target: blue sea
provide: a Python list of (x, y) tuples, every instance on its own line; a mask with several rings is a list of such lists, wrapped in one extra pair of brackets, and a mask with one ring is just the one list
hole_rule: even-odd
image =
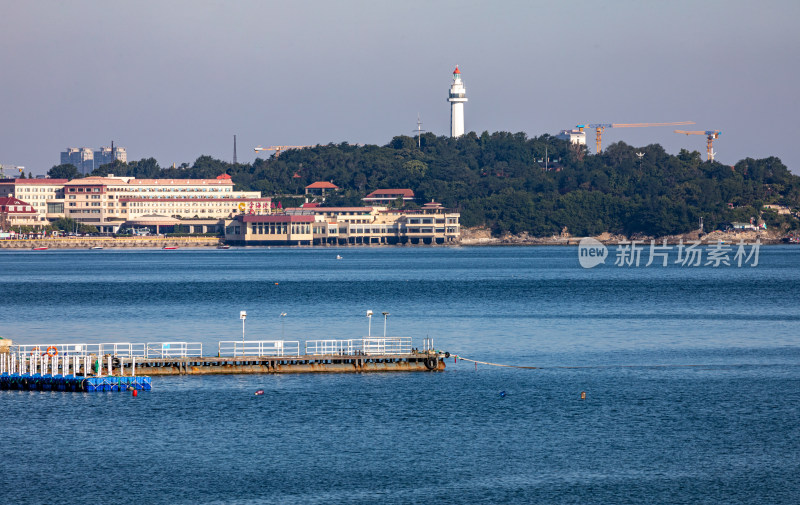
[(22, 344), (183, 341), (202, 343), (206, 355), (216, 355), (218, 341), (242, 339), (241, 310), (246, 310), (245, 335), (248, 340), (351, 338), (385, 334), (412, 337), (417, 348), (429, 336), (437, 348), (475, 361), (537, 368), (502, 367), (449, 358), (443, 373), (419, 373), (155, 377), (152, 391), (138, 394), (0, 391), (0, 504), (101, 503), (105, 504), (538, 503), (554, 504), (743, 503), (796, 504), (800, 499), (800, 246), (761, 246), (758, 266), (679, 266), (615, 266), (612, 261), (588, 270), (579, 265), (577, 247), (485, 247), (273, 248), (0, 252), (0, 335)]

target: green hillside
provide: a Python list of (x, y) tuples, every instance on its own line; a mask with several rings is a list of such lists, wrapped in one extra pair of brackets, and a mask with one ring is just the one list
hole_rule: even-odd
[[(702, 161), (700, 153), (683, 150), (672, 156), (657, 144), (636, 148), (620, 142), (610, 145), (601, 155), (592, 155), (550, 135), (529, 139), (524, 133), (486, 132), (480, 135), (471, 132), (457, 139), (424, 134), (418, 149), (416, 137), (398, 136), (385, 146), (334, 144), (284, 152), (279, 156), (249, 164), (232, 165), (203, 155), (191, 165), (162, 169), (153, 158), (122, 164), (106, 165), (95, 171), (95, 175), (115, 174), (149, 178), (209, 178), (228, 172), (239, 189), (257, 190), (286, 204), (298, 203), (285, 195), (301, 195), (305, 186), (316, 181), (331, 181), (342, 189), (327, 205), (361, 205), (361, 197), (378, 188), (410, 188), (416, 192), (418, 205), (433, 199), (447, 206), (460, 209), (463, 227), (486, 225), (496, 234), (526, 232), (540, 237), (559, 233), (565, 226), (572, 235), (594, 235), (604, 232), (661, 236), (695, 230), (702, 215), (707, 230), (735, 221), (747, 221), (760, 215), (770, 226), (797, 230), (798, 219), (763, 209), (764, 204), (784, 205), (795, 211), (800, 207), (800, 177), (791, 174), (778, 158), (743, 159), (734, 166)], [(53, 176), (72, 166), (52, 168)]]

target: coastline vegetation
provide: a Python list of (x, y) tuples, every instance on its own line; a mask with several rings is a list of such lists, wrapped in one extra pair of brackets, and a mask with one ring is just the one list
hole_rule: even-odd
[[(795, 214), (800, 206), (800, 176), (792, 174), (778, 158), (744, 159), (732, 166), (702, 160), (699, 152), (682, 149), (677, 155), (669, 155), (658, 143), (638, 148), (619, 142), (610, 145), (599, 155), (589, 154), (585, 146), (577, 147), (547, 134), (530, 139), (523, 133), (470, 133), (456, 139), (425, 133), (419, 138), (399, 135), (383, 146), (372, 145), (330, 144), (285, 151), (268, 159), (257, 158), (253, 163), (234, 164), (201, 155), (194, 163), (162, 169), (154, 158), (101, 166), (90, 175), (116, 175), (143, 178), (213, 178), (225, 172), (231, 176), (238, 190), (256, 190), (287, 207), (301, 202), (305, 186), (317, 181), (331, 181), (341, 189), (326, 198), (325, 206), (363, 205), (362, 198), (375, 189), (408, 188), (415, 192), (418, 204), (434, 200), (461, 212), (461, 222), (464, 227), (488, 226), (495, 235), (527, 233), (534, 236), (550, 236), (566, 230), (573, 235), (586, 236), (607, 232), (626, 235), (662, 236), (696, 231), (701, 216), (708, 231), (732, 222), (748, 222), (753, 218), (787, 231), (800, 229), (797, 218), (765, 208), (766, 204), (787, 207)], [(71, 179), (80, 176), (73, 165), (54, 166), (47, 175)]]

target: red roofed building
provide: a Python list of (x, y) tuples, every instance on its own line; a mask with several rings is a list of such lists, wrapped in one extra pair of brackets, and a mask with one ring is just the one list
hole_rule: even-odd
[(414, 192), (410, 189), (380, 189), (374, 191), (366, 196), (362, 200), (368, 203), (375, 204), (389, 204), (395, 201), (399, 198), (403, 201), (414, 201)]
[(305, 192), (307, 203), (309, 200), (308, 196), (319, 196), (321, 201), (325, 202), (325, 194), (334, 191), (338, 191), (339, 187), (330, 182), (320, 181), (311, 184), (305, 187)]
[(8, 231), (15, 226), (41, 226), (44, 224), (37, 219), (37, 212), (33, 206), (15, 197), (0, 197), (0, 228), (4, 231)]

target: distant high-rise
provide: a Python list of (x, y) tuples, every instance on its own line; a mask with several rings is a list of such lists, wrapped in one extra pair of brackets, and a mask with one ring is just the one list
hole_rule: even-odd
[(83, 174), (91, 172), (94, 168), (94, 152), (89, 148), (84, 147), (80, 148), (70, 147), (60, 154), (61, 164), (72, 164)]
[(102, 165), (110, 163), (116, 160), (123, 162), (127, 162), (127, 156), (126, 149), (121, 147), (113, 147), (113, 143), (111, 147), (101, 147), (98, 151), (93, 151), (89, 148), (85, 147), (80, 148), (70, 147), (61, 153), (60, 159), (62, 164), (72, 164), (83, 174), (87, 174)]
[(451, 137), (458, 137), (464, 134), (464, 103), (468, 101), (465, 95), (465, 90), (458, 67), (457, 65), (453, 73), (453, 82), (450, 88), (448, 101), (451, 103)]
[(126, 149), (121, 147), (116, 147), (112, 144), (111, 148), (103, 146), (98, 150), (94, 152), (95, 168), (99, 167), (102, 165), (114, 162), (116, 159), (126, 164), (127, 160), (127, 156)]

